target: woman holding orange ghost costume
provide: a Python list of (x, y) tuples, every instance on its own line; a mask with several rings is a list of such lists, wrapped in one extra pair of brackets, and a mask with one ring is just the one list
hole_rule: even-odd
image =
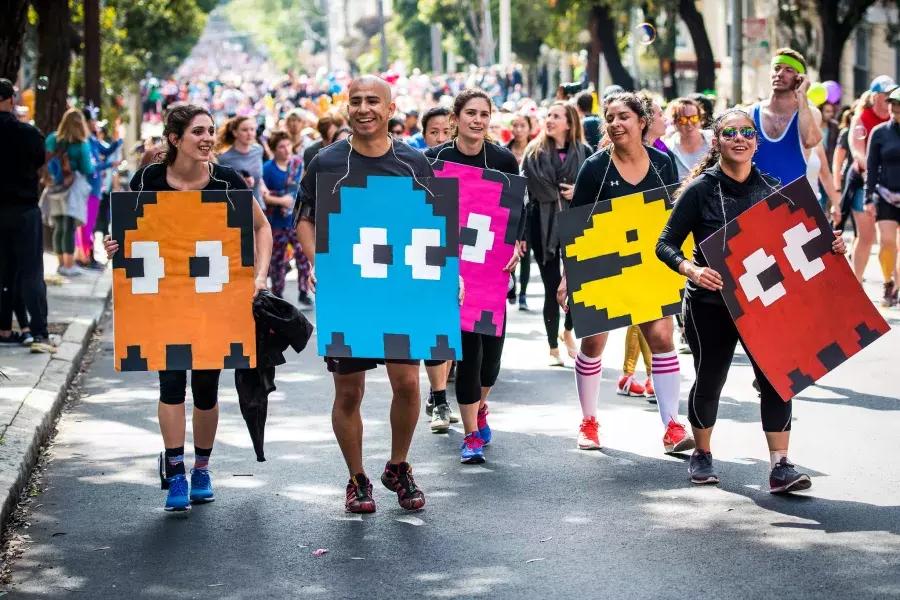
[[(160, 384), (160, 399), (158, 415), (165, 451), (160, 458), (160, 473), (168, 492), (165, 511), (187, 511), (191, 504), (209, 502), (214, 499), (208, 464), (215, 438), (218, 422), (217, 396), (220, 370), (192, 370), (191, 386), (194, 405), (192, 421), (195, 450), (195, 462), (191, 474), (189, 491), (183, 459), (186, 423), (184, 409), (187, 379), (187, 371), (164, 370), (159, 372)], [(242, 177), (231, 168), (219, 166), (211, 162), (215, 140), (215, 125), (211, 114), (205, 109), (191, 104), (175, 108), (167, 115), (164, 133), (167, 147), (163, 162), (150, 164), (136, 172), (131, 182), (132, 191), (175, 191), (248, 189)], [(255, 245), (255, 290), (266, 290), (266, 281), (272, 246), (271, 229), (260, 207), (254, 202), (252, 207)], [(107, 236), (103, 241), (109, 258), (119, 250), (119, 244)]]

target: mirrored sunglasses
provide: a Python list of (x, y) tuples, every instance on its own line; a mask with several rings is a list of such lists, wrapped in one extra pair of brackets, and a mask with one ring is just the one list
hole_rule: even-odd
[(735, 139), (738, 134), (743, 138), (747, 140), (752, 140), (756, 138), (758, 132), (752, 127), (747, 126), (738, 128), (734, 127), (727, 127), (722, 129), (721, 135), (724, 139), (731, 140)]
[(700, 115), (692, 115), (690, 116), (681, 116), (676, 119), (677, 125), (698, 124), (700, 121)]

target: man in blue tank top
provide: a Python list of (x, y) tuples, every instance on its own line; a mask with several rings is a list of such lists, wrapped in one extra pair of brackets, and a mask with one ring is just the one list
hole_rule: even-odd
[(761, 139), (753, 162), (760, 170), (778, 179), (785, 185), (806, 174), (806, 149), (811, 149), (821, 142), (822, 136), (820, 128), (821, 113), (808, 102), (806, 95), (811, 83), (806, 75), (807, 63), (801, 54), (789, 48), (777, 49), (772, 62), (771, 81), (772, 91), (770, 97), (753, 105), (751, 112)]

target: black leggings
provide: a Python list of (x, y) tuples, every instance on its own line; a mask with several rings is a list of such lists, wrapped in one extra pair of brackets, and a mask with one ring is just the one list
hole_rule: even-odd
[(477, 404), (481, 399), (481, 387), (493, 387), (499, 375), (502, 351), (505, 338), (505, 322), (501, 337), (497, 337), (469, 332), (462, 332), (462, 359), (457, 362), (455, 386), (457, 402), (461, 405)]
[[(218, 385), (221, 370), (191, 370), (191, 389), (195, 409), (210, 410), (216, 406)], [(181, 370), (166, 370), (159, 372), (160, 392), (160, 403), (171, 405), (179, 405), (185, 403), (187, 380), (187, 371)]]
[[(527, 287), (530, 279), (531, 251), (529, 248), (521, 258), (519, 264), (519, 286), (518, 297), (525, 298)], [(514, 271), (511, 275), (513, 283), (512, 287), (507, 294), (507, 298), (511, 301), (516, 300), (516, 276)]]
[[(686, 299), (684, 316), (686, 337), (693, 356), (696, 378), (688, 396), (688, 415), (691, 425), (698, 428), (709, 428), (715, 424), (720, 396), (738, 341), (746, 348), (725, 305), (693, 301)], [(789, 431), (791, 427), (792, 402), (782, 400), (748, 352), (750, 361), (760, 388), (760, 404), (762, 425), (765, 432), (776, 432)]]
[[(551, 349), (556, 349), (558, 345), (560, 308), (556, 296), (562, 277), (561, 259), (559, 253), (554, 253), (546, 262), (537, 261), (544, 288), (543, 316), (548, 343)], [(571, 331), (573, 327), (571, 314), (566, 312), (564, 322), (565, 329)]]

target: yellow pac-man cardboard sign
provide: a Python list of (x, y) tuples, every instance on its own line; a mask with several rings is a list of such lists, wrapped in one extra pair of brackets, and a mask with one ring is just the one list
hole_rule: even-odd
[[(656, 257), (655, 247), (674, 204), (674, 194), (677, 186), (668, 186), (645, 192), (623, 196), (563, 211), (559, 218), (559, 230), (570, 303), (576, 335), (584, 337), (630, 325), (652, 321), (679, 313), (684, 290), (685, 278), (672, 271)], [(686, 256), (690, 256), (694, 247), (693, 239), (689, 236), (683, 247)]]
[(111, 198), (112, 236), (119, 244), (120, 250), (113, 258), (113, 302), (115, 369), (123, 371), (253, 368), (256, 361), (255, 324), (252, 312), (254, 249), (251, 191), (133, 192), (114, 193)]

